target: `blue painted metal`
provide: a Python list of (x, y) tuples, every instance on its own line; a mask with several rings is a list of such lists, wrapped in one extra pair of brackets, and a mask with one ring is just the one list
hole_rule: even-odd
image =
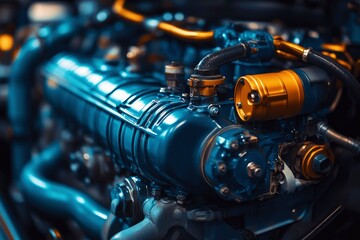
[[(63, 53), (56, 56), (44, 66), (43, 72), (47, 79), (44, 85), (44, 94), (51, 104), (59, 110), (64, 115), (74, 120), (95, 138), (100, 140), (110, 150), (116, 155), (117, 163), (142, 175), (147, 179), (162, 185), (176, 187), (195, 194), (214, 194), (209, 185), (219, 193), (221, 183), (210, 169), (220, 153), (217, 149), (213, 150), (209, 147), (217, 134), (227, 130), (225, 138), (236, 135), (239, 141), (244, 141), (241, 134), (249, 131), (244, 127), (240, 127), (229, 120), (229, 111), (224, 111), (226, 116), (221, 114), (215, 117), (210, 116), (207, 110), (207, 105), (190, 106), (188, 101), (180, 97), (158, 93), (160, 83), (150, 79), (129, 78), (123, 77), (117, 72), (100, 72), (96, 65), (87, 59)], [(249, 200), (269, 190), (270, 180), (270, 169), (274, 169), (275, 162), (277, 158), (278, 141), (282, 141), (286, 138), (278, 133), (271, 135), (277, 142), (262, 136), (261, 144), (248, 149), (248, 143), (243, 144), (247, 146), (233, 151), (234, 158), (229, 159), (232, 169), (225, 179), (226, 184), (230, 186), (234, 194), (224, 199)], [(262, 176), (255, 180), (246, 176), (247, 165), (251, 161), (259, 165), (263, 171)], [(246, 149), (248, 156), (239, 158), (235, 157)], [(206, 151), (213, 151), (212, 160), (208, 160)], [(228, 102), (219, 105), (227, 108)]]
[(249, 58), (239, 60), (234, 62), (234, 66), (230, 67), (222, 72), (228, 79), (236, 81), (240, 76), (251, 74), (257, 74), (274, 71), (274, 67), (270, 60), (274, 57), (275, 49), (273, 43), (273, 38), (268, 32), (259, 30), (252, 30), (244, 31), (238, 27), (233, 24), (229, 24), (229, 25), (215, 29), (215, 33), (214, 38), (218, 46), (223, 48), (233, 46), (240, 43), (247, 43), (258, 51), (256, 54), (252, 54)]
[(302, 85), (304, 93), (304, 100), (303, 107), (301, 112), (302, 114), (306, 113), (310, 113), (320, 111), (327, 106), (328, 101), (330, 92), (334, 85), (334, 79), (327, 73), (323, 70), (317, 67), (313, 66), (312, 67), (308, 67), (293, 69), (297, 73), (301, 80), (303, 85)]
[[(228, 200), (234, 200), (242, 202), (256, 198), (269, 192), (271, 180), (270, 170), (274, 170), (277, 160), (277, 148), (278, 144), (268, 137), (258, 132), (250, 131), (242, 126), (233, 126), (223, 129), (213, 140), (208, 149), (205, 163), (205, 176), (210, 183), (216, 190), (221, 197)], [(249, 164), (256, 166), (258, 171), (256, 176), (249, 170)], [(279, 134), (273, 135), (279, 138)]]
[(259, 30), (252, 30), (244, 31), (237, 29), (234, 25), (230, 24), (225, 27), (221, 27), (216, 29), (214, 34), (214, 38), (218, 46), (225, 48), (236, 45), (240, 43), (248, 43), (253, 48), (257, 48), (257, 53), (253, 52), (250, 57), (251, 58), (257, 61), (264, 60), (269, 60), (273, 57), (275, 52), (275, 48), (273, 44), (273, 38), (268, 32)]
[(207, 193), (210, 189), (201, 174), (201, 158), (203, 149), (206, 144), (207, 137), (214, 131), (218, 131), (222, 125), (210, 118), (207, 112), (188, 109), (188, 103), (178, 96), (158, 95), (160, 84), (151, 79), (123, 78), (119, 74), (111, 73), (106, 74), (100, 72), (87, 60), (69, 55), (62, 54), (55, 57), (45, 66), (43, 71), (48, 79), (44, 86), (44, 93), (51, 104), (73, 119), (104, 144), (116, 155), (119, 165), (125, 166), (141, 174), (151, 181), (165, 185), (178, 186), (196, 193)]
[(53, 182), (48, 179), (52, 174), (58, 170), (63, 161), (64, 156), (62, 148), (60, 143), (54, 143), (34, 157), (24, 168), (21, 175), (21, 187), (27, 202), (29, 204), (39, 211), (56, 217), (65, 219), (70, 217), (76, 221), (85, 231), (88, 234), (96, 239), (99, 239), (101, 235), (101, 230), (110, 212), (106, 209), (98, 204), (89, 196), (79, 191), (58, 183)]
[(17, 239), (28, 239), (24, 235), (19, 227), (18, 222), (14, 217), (14, 216), (10, 211), (9, 205), (7, 205), (4, 198), (0, 194), (0, 239), (8, 240)]
[(30, 37), (22, 47), (16, 59), (13, 64), (9, 82), (8, 116), (12, 128), (14, 140), (12, 147), (13, 178), (17, 179), (23, 166), (31, 157), (31, 137), (33, 134), (33, 126), (34, 106), (32, 92), (35, 80), (35, 73), (40, 63), (53, 55), (61, 49), (65, 49), (69, 46), (68, 41), (76, 34), (80, 33), (84, 26), (83, 20), (76, 19), (65, 22), (54, 27), (49, 26), (40, 28), (36, 36)]

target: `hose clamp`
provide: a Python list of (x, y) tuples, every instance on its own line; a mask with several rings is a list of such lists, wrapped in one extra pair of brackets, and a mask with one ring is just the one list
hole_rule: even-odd
[(302, 61), (307, 62), (308, 55), (310, 52), (311, 48), (306, 48), (308, 49), (304, 49), (303, 52), (302, 57)]

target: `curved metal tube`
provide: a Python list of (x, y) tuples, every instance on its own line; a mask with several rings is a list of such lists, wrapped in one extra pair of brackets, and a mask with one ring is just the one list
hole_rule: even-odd
[(33, 158), (25, 167), (21, 175), (21, 185), (27, 203), (41, 212), (60, 218), (66, 218), (70, 217), (76, 221), (86, 232), (87, 234), (96, 239), (100, 239), (102, 228), (110, 212), (101, 206), (85, 194), (74, 189), (48, 180), (47, 177), (57, 170), (63, 159), (63, 151), (60, 143), (57, 142), (51, 145)]
[(160, 239), (164, 237), (161, 233), (160, 235), (158, 228), (149, 218), (145, 217), (142, 221), (135, 225), (116, 234), (110, 239), (113, 240), (129, 240), (134, 239), (149, 240), (153, 240)]
[(319, 67), (332, 74), (344, 83), (348, 90), (351, 94), (356, 104), (360, 104), (360, 96), (358, 93), (360, 90), (360, 85), (351, 73), (344, 67), (341, 64), (338, 59), (332, 59), (332, 58), (321, 53), (317, 53), (311, 49), (306, 49), (299, 45), (289, 42), (282, 40), (282, 38), (276, 35), (273, 42), (278, 56), (287, 58), (291, 60), (297, 58), (302, 61)]
[(349, 137), (347, 137), (338, 133), (329, 127), (326, 123), (320, 121), (317, 125), (317, 132), (329, 140), (338, 144), (353, 151), (357, 154), (359, 154), (360, 152), (360, 142), (353, 139)]
[[(173, 36), (183, 39), (195, 41), (212, 41), (214, 33), (213, 31), (194, 31), (181, 28), (166, 22), (160, 22), (154, 27), (157, 29), (167, 33)], [(129, 10), (124, 7), (125, 0), (116, 0), (113, 6), (113, 11), (119, 16), (129, 21), (140, 24), (146, 24), (147, 18), (142, 15)]]
[(13, 173), (14, 180), (18, 178), (23, 166), (31, 157), (31, 137), (33, 133), (32, 119), (34, 114), (33, 105), (32, 89), (35, 81), (35, 72), (40, 63), (45, 59), (50, 57), (58, 51), (60, 47), (68, 46), (68, 40), (84, 28), (84, 22), (79, 20), (75, 19), (63, 23), (52, 28), (46, 27), (39, 29), (37, 36), (30, 37), (22, 47), (18, 56), (13, 64), (9, 81), (8, 116), (12, 129), (14, 140), (12, 145)]

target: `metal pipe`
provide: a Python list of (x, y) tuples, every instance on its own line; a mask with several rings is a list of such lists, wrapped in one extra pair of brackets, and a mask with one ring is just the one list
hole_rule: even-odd
[(63, 23), (51, 28), (49, 27), (40, 28), (36, 36), (30, 37), (22, 47), (14, 63), (13, 63), (9, 81), (8, 108), (8, 117), (11, 124), (14, 140), (12, 146), (12, 150), (13, 178), (17, 179), (23, 166), (31, 156), (31, 140), (33, 132), (32, 120), (34, 116), (32, 90), (35, 80), (35, 72), (40, 63), (45, 59), (50, 57), (62, 48), (68, 46), (68, 40), (81, 31), (84, 27), (83, 21), (75, 19)]
[(66, 186), (51, 181), (47, 178), (58, 170), (63, 160), (63, 151), (60, 143), (56, 142), (51, 145), (37, 155), (33, 157), (31, 161), (26, 165), (21, 175), (21, 186), (27, 203), (39, 211), (62, 219), (70, 218), (75, 220), (89, 236), (99, 239), (101, 235), (102, 228), (110, 212), (96, 202), (89, 196), (81, 192), (70, 187)]
[[(153, 25), (154, 21), (150, 22), (153, 23), (146, 27), (153, 27), (157, 30), (160, 30), (166, 33), (179, 38), (194, 41), (213, 41), (214, 31), (197, 31), (189, 30), (181, 28), (169, 23), (160, 21), (160, 22), (157, 21), (155, 25)], [(138, 13), (129, 10), (124, 7), (125, 0), (116, 0), (113, 6), (113, 11), (119, 16), (126, 20), (139, 24), (143, 24), (148, 25), (148, 19), (144, 16)]]
[[(322, 53), (318, 53), (309, 48), (310, 49), (306, 49), (299, 45), (289, 42), (285, 41), (279, 36), (275, 36), (273, 42), (278, 56), (287, 58), (292, 60), (295, 57), (302, 61), (307, 63), (312, 64), (321, 68), (333, 75), (343, 82), (352, 96), (351, 100), (356, 104), (360, 104), (360, 96), (358, 93), (360, 90), (360, 85), (354, 77), (348, 70), (346, 67), (350, 67), (347, 64), (342, 62), (337, 59), (334, 59), (329, 56), (326, 56)], [(345, 67), (341, 66), (344, 65)]]
[(13, 216), (10, 211), (9, 213), (9, 208), (5, 202), (3, 197), (0, 194), (0, 239), (4, 239), (3, 238), (11, 240), (20, 239), (25, 239), (25, 237), (23, 233), (19, 231), (19, 226), (13, 217)]
[(321, 135), (328, 139), (328, 140), (336, 143), (358, 154), (360, 153), (360, 142), (349, 137), (347, 137), (338, 133), (332, 129), (327, 124), (323, 122), (319, 122), (317, 125), (317, 132)]

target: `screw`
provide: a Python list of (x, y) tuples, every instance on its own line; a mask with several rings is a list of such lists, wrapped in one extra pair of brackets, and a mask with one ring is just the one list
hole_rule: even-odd
[(230, 144), (231, 151), (232, 150), (238, 150), (239, 146), (237, 141), (232, 141)]
[(255, 104), (259, 103), (261, 99), (260, 95), (258, 91), (251, 91), (248, 95), (248, 97), (249, 101)]
[(217, 170), (220, 175), (222, 175), (226, 174), (227, 170), (227, 168), (226, 164), (222, 161), (221, 161), (219, 162), (218, 162), (217, 166)]
[(239, 108), (242, 108), (242, 104), (243, 103), (239, 102), (237, 104), (236, 102), (236, 106)]
[(221, 187), (219, 191), (221, 195), (225, 196), (229, 195), (230, 191), (228, 187), (224, 185), (224, 186)]
[(240, 78), (239, 81), (240, 84), (245, 85), (245, 80), (242, 78)]
[(320, 174), (325, 174), (329, 173), (332, 167), (332, 163), (331, 161), (325, 154), (319, 153), (318, 156), (317, 154), (313, 160), (312, 166), (315, 173)]
[(208, 114), (209, 112), (210, 116), (216, 117), (214, 116), (218, 116), (220, 111), (219, 108), (219, 107), (211, 105), (208, 107)]
[(258, 178), (262, 176), (262, 172), (263, 172), (261, 168), (255, 163), (254, 162), (250, 162), (247, 166), (248, 174), (249, 177), (254, 178)]

